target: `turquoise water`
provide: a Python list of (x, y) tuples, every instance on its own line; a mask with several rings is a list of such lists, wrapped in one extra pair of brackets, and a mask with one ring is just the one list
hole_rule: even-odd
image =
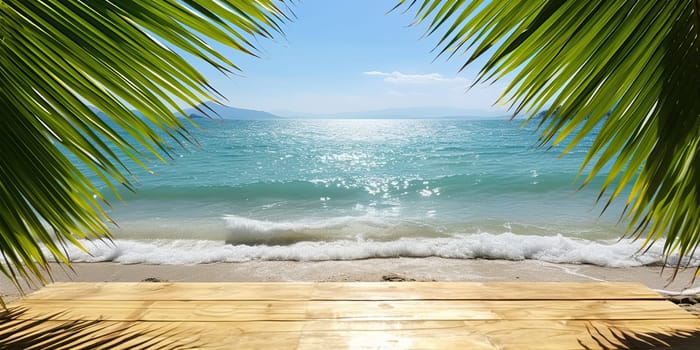
[(124, 201), (112, 200), (114, 207), (108, 212), (120, 227), (113, 227), (116, 246), (92, 245), (92, 257), (74, 251), (75, 261), (117, 261), (127, 263), (196, 263), (261, 259), (319, 260), (401, 256), (440, 256), (458, 258), (540, 259), (555, 262), (581, 262), (616, 266), (645, 264), (659, 260), (655, 250), (644, 256), (635, 254), (639, 244), (618, 240), (625, 225), (616, 225), (621, 205), (613, 205), (603, 217), (595, 201), (600, 180), (578, 192), (574, 181), (590, 139), (561, 159), (559, 149), (536, 149), (537, 135), (533, 125), (521, 128), (520, 121), (498, 120), (308, 120), (218, 121), (204, 120), (194, 133), (202, 147), (179, 151), (172, 165), (153, 164), (154, 176), (141, 170), (136, 193), (125, 193)]

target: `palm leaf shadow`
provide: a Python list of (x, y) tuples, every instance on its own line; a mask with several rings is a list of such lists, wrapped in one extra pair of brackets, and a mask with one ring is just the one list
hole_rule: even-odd
[(577, 342), (585, 349), (656, 349), (695, 350), (700, 349), (700, 330), (696, 329), (692, 330), (678, 330), (670, 329), (665, 332), (637, 332), (629, 330), (603, 326), (599, 327), (593, 326), (587, 326), (588, 333), (594, 344), (587, 344), (581, 339)]
[(80, 320), (58, 321), (62, 318), (63, 312), (46, 315), (36, 319), (25, 318), (26, 309), (18, 308), (0, 313), (0, 350), (49, 349), (111, 349), (117, 346), (126, 349), (181, 349), (191, 347), (194, 340), (201, 346), (199, 335), (190, 333), (186, 334), (167, 324), (146, 329), (133, 327), (137, 322), (126, 322), (99, 320)]

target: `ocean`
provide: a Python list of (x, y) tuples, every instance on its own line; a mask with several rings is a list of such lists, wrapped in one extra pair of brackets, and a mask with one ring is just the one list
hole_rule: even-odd
[(138, 182), (135, 193), (124, 191), (122, 201), (103, 188), (112, 206), (107, 211), (117, 225), (110, 225), (114, 242), (84, 242), (89, 254), (70, 248), (71, 260), (83, 262), (110, 261), (128, 264), (190, 264), (260, 260), (296, 260), (307, 261), (430, 256), (463, 259), (535, 259), (556, 263), (585, 263), (606, 266), (635, 266), (659, 263), (661, 247), (655, 247), (642, 255), (638, 250), (642, 241), (620, 240), (626, 224), (618, 222), (624, 198), (613, 204), (603, 216), (596, 200), (602, 177), (580, 190), (576, 176), (591, 140), (590, 136), (564, 157), (560, 157), (562, 148), (537, 149), (536, 121), (523, 127), (522, 121), (503, 119), (474, 120), (198, 120), (201, 129), (192, 129), (200, 147), (175, 148), (176, 158), (169, 164), (151, 163), (152, 174), (134, 167)]

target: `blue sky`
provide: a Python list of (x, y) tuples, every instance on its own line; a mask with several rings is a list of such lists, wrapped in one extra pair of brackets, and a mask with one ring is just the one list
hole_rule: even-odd
[(227, 98), (226, 104), (238, 107), (264, 110), (285, 114), (325, 114), (355, 112), (391, 108), (424, 107), (447, 107), (473, 109), (494, 112), (505, 108), (492, 106), (503, 89), (505, 83), (478, 86), (466, 91), (479, 67), (475, 66), (457, 74), (465, 57), (456, 57), (449, 61), (441, 57), (434, 61), (435, 53), (430, 52), (438, 37), (423, 38), (425, 26), (408, 26), (413, 20), (412, 14), (397, 11), (387, 14), (397, 0), (305, 0), (292, 6), (297, 18), (284, 26), (285, 37), (278, 36), (277, 40), (260, 40), (257, 46), (262, 50), (260, 58), (249, 57), (229, 50), (231, 59), (244, 70), (237, 76), (226, 77), (200, 63), (195, 63), (215, 88)]

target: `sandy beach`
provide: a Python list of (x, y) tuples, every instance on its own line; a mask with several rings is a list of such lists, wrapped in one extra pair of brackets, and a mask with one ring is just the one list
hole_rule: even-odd
[[(138, 264), (128, 265), (112, 263), (73, 263), (74, 272), (54, 265), (54, 281), (115, 282), (163, 281), (176, 282), (224, 282), (263, 281), (274, 282), (297, 281), (319, 282), (342, 281), (374, 282), (379, 281), (567, 281), (617, 281), (638, 282), (664, 294), (677, 294), (688, 288), (697, 289), (700, 285), (700, 281), (691, 284), (695, 269), (682, 270), (674, 282), (668, 283), (672, 270), (668, 268), (662, 275), (660, 266), (651, 266), (624, 268), (601, 267), (592, 265), (554, 264), (535, 260), (515, 261), (471, 259), (430, 258), (396, 258), (343, 261), (302, 262), (296, 261), (253, 261), (249, 262), (188, 265), (150, 265)], [(21, 296), (6, 278), (0, 276), (0, 292), (5, 302), (17, 299)]]

